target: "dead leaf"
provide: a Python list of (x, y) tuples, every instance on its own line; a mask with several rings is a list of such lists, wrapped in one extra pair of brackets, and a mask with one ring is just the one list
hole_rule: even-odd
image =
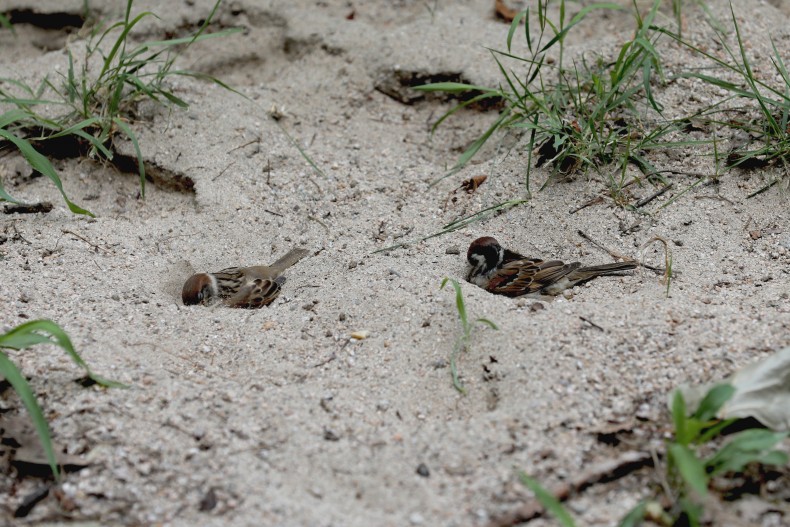
[(495, 13), (497, 17), (502, 19), (508, 22), (512, 22), (518, 14), (518, 11), (509, 7), (505, 4), (504, 0), (495, 0)]

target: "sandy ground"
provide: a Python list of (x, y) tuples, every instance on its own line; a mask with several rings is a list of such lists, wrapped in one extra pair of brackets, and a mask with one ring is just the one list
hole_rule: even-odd
[[(524, 205), (451, 234), (380, 254), (373, 251), (435, 233), (447, 222), (507, 199), (523, 198), (527, 150), (513, 138), (496, 136), (467, 169), (430, 187), (496, 116), (493, 112), (462, 111), (430, 135), (430, 125), (452, 104), (435, 99), (405, 104), (383, 93), (405, 75), (458, 75), (473, 83), (496, 85), (500, 75), (485, 46), (504, 49), (507, 25), (493, 17), (490, 1), (427, 2), (269, 1), (237, 0), (221, 7), (218, 26), (244, 28), (244, 33), (191, 48), (181, 64), (219, 76), (251, 100), (196, 79), (176, 78), (172, 89), (191, 104), (188, 112), (142, 104), (134, 124), (155, 183), (149, 183), (142, 201), (136, 176), (83, 158), (55, 161), (69, 196), (98, 216), (93, 219), (70, 214), (46, 178), (34, 178), (14, 156), (3, 152), (0, 169), (7, 190), (24, 201), (50, 200), (57, 206), (49, 214), (3, 215), (0, 251), (0, 319), (3, 331), (29, 319), (52, 318), (66, 329), (81, 354), (98, 373), (131, 385), (129, 389), (84, 388), (73, 382), (82, 373), (55, 347), (9, 353), (29, 377), (63, 451), (89, 461), (90, 467), (65, 477), (61, 503), (49, 496), (25, 518), (12, 519), (13, 510), (42, 483), (8, 469), (0, 476), (3, 521), (26, 525), (67, 518), (133, 525), (401, 526), (482, 526), (531, 497), (517, 479), (522, 469), (551, 487), (624, 450), (599, 443), (595, 432), (617, 423), (636, 430), (637, 446), (657, 446), (670, 427), (665, 408), (666, 394), (681, 382), (710, 381), (788, 345), (790, 331), (788, 198), (777, 187), (746, 200), (776, 173), (731, 171), (717, 185), (699, 186), (665, 209), (659, 206), (696, 179), (674, 175), (675, 189), (636, 214), (606, 201), (572, 214), (568, 213), (606, 188), (598, 175), (549, 186)], [(463, 282), (469, 316), (491, 318), (500, 330), (478, 328), (458, 367), (469, 394), (460, 396), (451, 383), (448, 362), (459, 325), (452, 292), (438, 289), (443, 277), (463, 278), (469, 241), (484, 234), (529, 255), (604, 264), (612, 258), (577, 236), (579, 228), (611, 249), (633, 256), (654, 235), (670, 240), (676, 273), (670, 291), (650, 272), (594, 281), (538, 309), (530, 301), (498, 297)], [(297, 245), (313, 254), (288, 271), (283, 295), (270, 307), (255, 311), (181, 306), (180, 285), (191, 272), (268, 263)], [(66, 68), (65, 45), (78, 56), (84, 48), (73, 30), (44, 30), (20, 23), (17, 38), (0, 31), (0, 75), (34, 82)], [(654, 474), (645, 469), (635, 476), (592, 488), (568, 503), (581, 525), (612, 525), (653, 488)], [(593, 15), (568, 38), (568, 55), (597, 52), (612, 58), (634, 27), (626, 13)], [(755, 2), (741, 22), (750, 47), (769, 72), (770, 34), (780, 50), (790, 50), (790, 36), (780, 2)], [(139, 40), (186, 34), (209, 12), (211, 1), (136, 2), (135, 10), (151, 9), (162, 18), (140, 25)], [(690, 80), (655, 88), (669, 115), (680, 115), (723, 95)], [(786, 501), (773, 501), (765, 514), (748, 515), (738, 503), (724, 505), (721, 525), (780, 525), (790, 520)], [(711, 174), (712, 160), (697, 150), (651, 153), (656, 166)], [(1, 1), (0, 10), (35, 8), (38, 12), (79, 12), (83, 2)], [(462, 179), (486, 173), (490, 179), (474, 194), (446, 204), (448, 194)], [(712, 36), (697, 9), (686, 9), (688, 37), (704, 43)], [(669, 73), (697, 60), (667, 40), (663, 57)], [(323, 172), (314, 172), (269, 114), (273, 107), (283, 116), (280, 122)], [(3, 418), (18, 413), (18, 400), (8, 388), (2, 393)], [(89, 2), (105, 16), (119, 15), (122, 2)], [(663, 251), (654, 244), (643, 258), (662, 266)], [(727, 4), (711, 1), (714, 13), (727, 20)], [(543, 169), (533, 172), (535, 191), (548, 175)], [(633, 197), (648, 196), (652, 187), (632, 188)], [(364, 341), (348, 339), (353, 331), (370, 332)]]

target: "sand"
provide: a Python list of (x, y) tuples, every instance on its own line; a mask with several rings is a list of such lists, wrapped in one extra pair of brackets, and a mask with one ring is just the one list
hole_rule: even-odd
[[(0, 171), (6, 190), (24, 202), (52, 201), (56, 208), (47, 214), (3, 215), (0, 251), (0, 319), (3, 331), (31, 319), (50, 318), (65, 328), (80, 353), (97, 373), (130, 385), (129, 389), (84, 388), (72, 381), (83, 373), (55, 346), (9, 353), (32, 383), (60, 448), (90, 465), (66, 476), (61, 486), (64, 499), (46, 498), (24, 518), (12, 519), (16, 506), (43, 483), (7, 468), (0, 477), (3, 522), (23, 525), (70, 518), (125, 525), (402, 526), (482, 526), (531, 498), (517, 476), (523, 470), (551, 488), (626, 450), (599, 443), (596, 433), (618, 423), (634, 431), (638, 448), (660, 448), (671, 427), (664, 401), (679, 383), (712, 381), (788, 345), (790, 232), (787, 196), (778, 185), (751, 199), (745, 198), (780, 174), (774, 169), (723, 172), (718, 184), (697, 186), (666, 208), (660, 206), (695, 182), (696, 177), (673, 175), (674, 188), (636, 213), (607, 200), (569, 214), (608, 188), (602, 177), (591, 173), (538, 190), (549, 174), (545, 167), (534, 171), (530, 202), (453, 233), (419, 242), (448, 222), (506, 200), (525, 198), (524, 176), (528, 154), (523, 138), (498, 134), (463, 171), (432, 185), (495, 118), (496, 112), (460, 111), (431, 134), (431, 124), (453, 104), (434, 97), (405, 104), (389, 95), (403, 77), (454, 75), (476, 84), (495, 85), (502, 80), (486, 46), (504, 50), (508, 25), (494, 18), (490, 1), (427, 2), (237, 1), (224, 3), (217, 16), (218, 27), (242, 27), (237, 35), (196, 45), (177, 64), (219, 76), (248, 99), (196, 78), (175, 78), (169, 86), (191, 105), (187, 111), (143, 102), (131, 122), (155, 181), (147, 183), (141, 200), (138, 176), (85, 158), (54, 160), (67, 194), (97, 218), (72, 215), (47, 179), (33, 176), (13, 153), (2, 152)], [(663, 266), (663, 246), (639, 247), (656, 235), (669, 241), (675, 274), (670, 289), (652, 272), (597, 279), (551, 302), (497, 297), (465, 282), (467, 246), (476, 236), (494, 235), (506, 246), (530, 255), (596, 264), (612, 258), (580, 237), (578, 229), (615, 251)], [(181, 305), (180, 286), (192, 272), (268, 263), (298, 245), (312, 254), (288, 271), (283, 293), (271, 306), (256, 311)], [(0, 76), (33, 82), (65, 72), (67, 47), (78, 57), (85, 49), (75, 30), (45, 30), (20, 23), (15, 37), (0, 31)], [(622, 480), (595, 486), (567, 504), (580, 525), (612, 525), (643, 497), (651, 496), (656, 474), (647, 469)], [(567, 56), (616, 55), (619, 45), (633, 34), (634, 20), (625, 12), (593, 15), (569, 35)], [(133, 37), (140, 41), (187, 34), (208, 14), (210, 0), (178, 2), (135, 1), (134, 11), (152, 10), (161, 17), (142, 23)], [(738, 20), (767, 76), (771, 34), (780, 50), (790, 49), (782, 2), (755, 2)], [(457, 365), (468, 394), (453, 389), (448, 362), (460, 328), (453, 292), (439, 287), (444, 276), (460, 280), (469, 316), (492, 319), (500, 329), (477, 326)], [(698, 82), (680, 79), (653, 89), (671, 117), (691, 112), (725, 95)], [(651, 162), (663, 168), (712, 175), (713, 161), (702, 148), (653, 152)], [(721, 505), (719, 525), (777, 525), (789, 519), (786, 501), (754, 520), (739, 503)], [(0, 9), (79, 13), (83, 2), (2, 1)], [(661, 54), (669, 75), (700, 63), (700, 59), (667, 40)], [(698, 8), (686, 7), (688, 38), (707, 43), (712, 36)], [(462, 180), (481, 173), (489, 178), (474, 194), (448, 195)], [(25, 415), (11, 389), (4, 390), (0, 416)], [(122, 2), (90, 2), (104, 17), (118, 17)], [(728, 5), (710, 1), (714, 13), (727, 21)], [(118, 153), (133, 156), (132, 144), (118, 137)], [(320, 172), (309, 165), (283, 130), (308, 154)], [(644, 198), (655, 189), (633, 186), (631, 196)], [(408, 247), (377, 252), (400, 242)]]

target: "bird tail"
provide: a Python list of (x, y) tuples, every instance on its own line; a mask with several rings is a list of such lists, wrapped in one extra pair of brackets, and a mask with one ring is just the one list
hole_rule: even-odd
[(300, 248), (296, 248), (291, 250), (270, 266), (281, 272), (290, 267), (309, 254), (308, 250)]
[(637, 264), (633, 262), (617, 262), (615, 263), (584, 267), (578, 269), (574, 271), (574, 274), (578, 273), (579, 274), (595, 276), (602, 276), (615, 274), (636, 268)]

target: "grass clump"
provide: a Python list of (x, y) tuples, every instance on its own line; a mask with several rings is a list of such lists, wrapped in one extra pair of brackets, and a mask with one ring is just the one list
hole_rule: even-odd
[[(186, 37), (132, 44), (129, 37), (133, 29), (144, 20), (157, 15), (148, 11), (132, 16), (133, 0), (127, 0), (124, 19), (106, 27), (95, 26), (85, 44), (85, 55), (78, 61), (68, 48), (68, 68), (56, 78), (46, 77), (36, 88), (16, 79), (0, 79), (0, 102), (13, 107), (0, 116), (0, 137), (20, 150), (32, 167), (48, 176), (63, 193), (57, 173), (37, 153), (36, 148), (58, 139), (72, 140), (91, 157), (113, 160), (113, 141), (120, 133), (131, 141), (135, 149), (142, 196), (145, 191), (145, 168), (137, 137), (130, 124), (137, 104), (143, 99), (187, 109), (188, 104), (169, 88), (167, 80), (174, 76), (186, 76), (206, 79), (230, 90), (234, 90), (216, 78), (197, 72), (174, 68), (175, 61), (183, 51), (198, 41), (230, 35), (241, 30), (230, 29), (212, 33), (205, 32), (222, 1), (217, 1), (201, 26), (194, 34)], [(63, 194), (72, 213), (91, 214), (73, 203)], [(16, 201), (0, 187), (0, 199)]]
[(458, 377), (457, 360), (460, 353), (469, 349), (472, 332), (474, 328), (474, 323), (481, 323), (494, 329), (498, 329), (495, 323), (485, 318), (478, 318), (473, 322), (470, 323), (468, 317), (460, 285), (458, 281), (447, 276), (441, 283), (440, 289), (443, 289), (449, 282), (455, 290), (456, 296), (456, 306), (461, 326), (461, 331), (456, 340), (450, 358), (450, 367), (453, 385), (459, 393), (465, 394), (466, 390)]
[[(731, 1), (730, 11), (734, 35), (730, 35), (718, 23), (710, 22), (716, 41), (723, 51), (724, 57), (718, 56), (665, 29), (658, 29), (690, 50), (710, 61), (713, 65), (703, 73), (694, 71), (681, 73), (681, 77), (694, 78), (727, 91), (733, 99), (742, 99), (752, 104), (739, 110), (751, 113), (756, 109), (759, 117), (751, 121), (726, 118), (715, 123), (744, 133), (753, 140), (733, 146), (727, 157), (727, 165), (731, 167), (752, 168), (762, 167), (774, 162), (779, 163), (783, 169), (786, 186), (790, 183), (788, 168), (790, 156), (790, 74), (773, 38), (771, 38), (772, 52), (770, 60), (774, 75), (782, 80), (778, 86), (763, 80), (768, 76), (755, 74), (756, 68), (746, 50), (743, 34)], [(777, 183), (780, 179), (776, 179), (752, 195), (756, 195)]]
[(89, 379), (96, 383), (106, 387), (125, 387), (125, 385), (106, 379), (95, 374), (83, 360), (74, 348), (68, 336), (62, 328), (50, 320), (35, 320), (20, 325), (1, 335), (0, 336), (0, 376), (6, 379), (18, 395), (30, 416), (40, 440), (54, 477), (59, 477), (59, 472), (48, 424), (39, 405), (27, 381), (13, 361), (8, 356), (2, 349), (24, 350), (38, 344), (54, 344), (62, 348), (76, 364), (84, 369)]
[[(453, 170), (461, 169), (498, 129), (516, 129), (527, 133), (529, 157), (525, 177), (525, 192), (530, 195), (530, 174), (534, 155), (537, 168), (545, 164), (552, 167), (552, 179), (582, 171), (608, 169), (603, 176), (617, 193), (625, 182), (610, 173), (624, 173), (625, 164), (633, 163), (651, 176), (658, 173), (642, 155), (645, 150), (656, 146), (661, 138), (677, 127), (669, 123), (649, 132), (643, 130), (639, 115), (650, 108), (659, 116), (662, 108), (653, 95), (650, 82), (656, 77), (663, 80), (660, 56), (655, 45), (660, 35), (652, 25), (661, 1), (656, 0), (643, 18), (634, 4), (636, 27), (633, 39), (622, 44), (614, 62), (597, 56), (592, 62), (583, 57), (569, 65), (564, 62), (564, 43), (569, 31), (594, 10), (620, 10), (621, 6), (611, 3), (597, 3), (586, 6), (571, 18), (566, 15), (566, 1), (540, 0), (535, 9), (526, 9), (514, 19), (508, 31), (506, 52), (489, 49), (504, 79), (500, 87), (490, 88), (457, 83), (438, 83), (421, 86), (418, 90), (456, 93), (477, 92), (475, 96), (449, 111), (434, 126), (462, 107), (489, 98), (498, 98), (504, 101), (504, 108), (495, 121), (459, 158)], [(522, 57), (512, 53), (512, 40), (523, 21), (528, 56)], [(548, 14), (549, 5), (557, 3), (559, 10), (559, 20), (551, 20)], [(514, 63), (520, 68), (518, 73), (505, 66)]]

